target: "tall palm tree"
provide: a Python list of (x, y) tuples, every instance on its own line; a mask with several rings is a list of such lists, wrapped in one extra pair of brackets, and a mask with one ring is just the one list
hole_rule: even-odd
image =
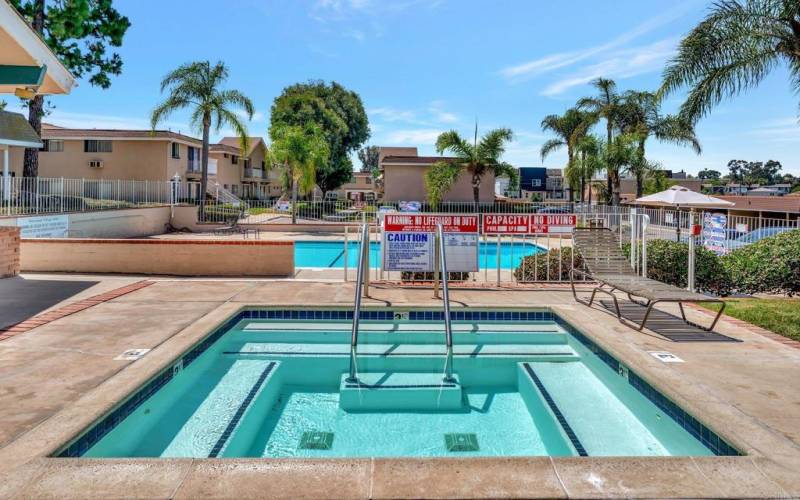
[(291, 203), (292, 224), (296, 223), (297, 213), (296, 209), (298, 193), (305, 194), (313, 190), (316, 184), (316, 169), (323, 167), (329, 158), (329, 147), (325, 136), (320, 127), (310, 122), (304, 127), (283, 125), (271, 127), (269, 132), (272, 143), (270, 149), (270, 153), (273, 165), (280, 165), (282, 169), (282, 176), (291, 189)]
[(623, 96), (618, 115), (618, 120), (620, 128), (623, 133), (631, 134), (637, 137), (638, 146), (636, 162), (629, 169), (636, 179), (636, 194), (637, 198), (642, 196), (644, 180), (648, 171), (652, 170), (651, 166), (647, 161), (645, 153), (645, 143), (651, 136), (662, 142), (670, 142), (678, 145), (691, 147), (697, 155), (701, 154), (702, 149), (691, 122), (678, 116), (670, 115), (663, 116), (660, 111), (660, 103), (655, 93), (644, 91), (628, 91)]
[(185, 108), (193, 108), (190, 120), (191, 126), (202, 133), (200, 214), (201, 221), (204, 217), (208, 175), (209, 136), (212, 125), (217, 132), (224, 125), (230, 126), (240, 138), (240, 145), (244, 155), (248, 151), (249, 145), (247, 129), (240, 117), (236, 114), (235, 109), (243, 109), (250, 120), (255, 112), (252, 101), (238, 90), (224, 90), (220, 88), (228, 76), (228, 69), (221, 61), (212, 66), (209, 60), (184, 64), (166, 75), (161, 83), (161, 93), (169, 89), (168, 97), (151, 112), (151, 127), (154, 131), (158, 124), (175, 111)]
[[(618, 126), (617, 122), (621, 98), (617, 92), (615, 81), (610, 79), (598, 78), (591, 83), (597, 89), (598, 93), (595, 97), (587, 97), (579, 99), (577, 105), (579, 109), (586, 110), (594, 114), (597, 118), (606, 120), (606, 144), (613, 144), (614, 132)], [(620, 182), (619, 171), (609, 168), (607, 172), (608, 180), (608, 191), (611, 195), (610, 200), (613, 205), (619, 205), (619, 196)]]
[(576, 108), (570, 108), (562, 115), (551, 114), (545, 117), (541, 123), (542, 130), (552, 132), (556, 137), (545, 142), (542, 146), (540, 152), (542, 162), (550, 153), (565, 147), (567, 151), (567, 163), (564, 174), (568, 181), (571, 201), (574, 197), (574, 193), (579, 176), (574, 164), (574, 144), (586, 132), (593, 122), (591, 113), (581, 111)]
[(494, 173), (494, 177), (509, 176), (513, 185), (518, 176), (517, 169), (500, 159), (505, 151), (506, 143), (513, 140), (513, 133), (510, 129), (504, 128), (493, 129), (478, 140), (477, 123), (472, 143), (460, 136), (458, 132), (453, 130), (440, 134), (436, 142), (436, 151), (440, 154), (447, 152), (455, 157), (450, 161), (441, 161), (434, 163), (426, 175), (426, 183), (429, 200), (434, 206), (456, 181), (462, 171), (468, 172), (471, 177), (471, 181), (476, 211), (480, 201), (480, 189), (483, 176), (490, 172)]
[(787, 63), (792, 86), (796, 92), (800, 92), (800, 3), (796, 0), (718, 0), (708, 14), (681, 42), (677, 54), (667, 65), (659, 96), (664, 96), (684, 87), (689, 87), (688, 96), (680, 111), (681, 117), (693, 123), (704, 116), (716, 105), (723, 100), (755, 87), (774, 69), (782, 63)]

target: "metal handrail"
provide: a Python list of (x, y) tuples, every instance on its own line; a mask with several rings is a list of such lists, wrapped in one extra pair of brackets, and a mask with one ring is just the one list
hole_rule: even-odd
[(362, 286), (364, 281), (365, 255), (368, 255), (369, 249), (369, 228), (368, 224), (363, 224), (361, 231), (361, 251), (359, 255), (357, 270), (357, 277), (355, 289), (354, 308), (351, 335), (351, 345), (349, 375), (347, 381), (353, 383), (358, 381), (356, 370), (356, 355), (358, 340), (359, 324), (362, 293)]
[(444, 382), (451, 383), (455, 381), (453, 374), (453, 349), (452, 334), (450, 314), (449, 289), (449, 279), (442, 226), (440, 223), (437, 227), (437, 235), (440, 264), (443, 303), (444, 309), (444, 315), (446, 343), (446, 356)]

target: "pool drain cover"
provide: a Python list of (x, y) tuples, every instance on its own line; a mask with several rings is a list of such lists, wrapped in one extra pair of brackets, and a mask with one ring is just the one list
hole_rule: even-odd
[(334, 433), (330, 432), (314, 431), (307, 431), (302, 434), (299, 447), (301, 449), (323, 450), (327, 450), (331, 449), (334, 437)]
[(450, 434), (445, 434), (445, 441), (446, 447), (449, 452), (463, 452), (480, 451), (476, 434), (472, 433), (452, 433)]

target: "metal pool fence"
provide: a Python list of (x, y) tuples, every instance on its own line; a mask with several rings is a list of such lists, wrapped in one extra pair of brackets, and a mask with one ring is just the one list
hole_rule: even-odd
[(19, 177), (3, 178), (0, 174), (0, 215), (29, 215), (95, 211), (113, 209), (167, 205), (175, 203), (196, 203), (199, 198), (199, 183), (164, 181), (53, 178), (35, 177), (31, 178)]

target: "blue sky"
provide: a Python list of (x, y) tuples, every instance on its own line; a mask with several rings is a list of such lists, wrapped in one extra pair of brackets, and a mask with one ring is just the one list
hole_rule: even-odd
[[(230, 87), (242, 90), (253, 99), (259, 112), (250, 124), (251, 135), (265, 135), (271, 102), (286, 85), (310, 79), (336, 80), (359, 93), (369, 114), (372, 132), (371, 145), (417, 145), (422, 153), (433, 153), (433, 144), (439, 132), (452, 128), (471, 135), (476, 117), (481, 131), (504, 125), (517, 134), (505, 157), (515, 166), (541, 166), (538, 149), (547, 138), (538, 125), (546, 114), (559, 113), (592, 91), (587, 82), (599, 75), (616, 79), (620, 89), (655, 89), (659, 85), (661, 70), (682, 36), (703, 17), (708, 1), (616, 0), (602, 4), (591, 0), (565, 2), (533, 0), (228, 0), (224, 2), (201, 0), (119, 0), (114, 3), (133, 22), (120, 51), (125, 67), (107, 91), (83, 83), (70, 95), (53, 98), (55, 109), (48, 120), (64, 126), (147, 128), (147, 114), (159, 100), (159, 79), (178, 64), (194, 60), (223, 60), (231, 69)], [(704, 152), (700, 157), (681, 147), (648, 142), (648, 157), (673, 170), (724, 169), (729, 159), (781, 160), (785, 170), (800, 176), (800, 126), (798, 122), (798, 97), (791, 94), (787, 70), (782, 66), (756, 90), (723, 104), (697, 125)], [(190, 134), (186, 114), (175, 114), (165, 126)], [(553, 154), (543, 165), (562, 168), (565, 154)], [(666, 110), (676, 110), (682, 96), (674, 96), (665, 103)]]

